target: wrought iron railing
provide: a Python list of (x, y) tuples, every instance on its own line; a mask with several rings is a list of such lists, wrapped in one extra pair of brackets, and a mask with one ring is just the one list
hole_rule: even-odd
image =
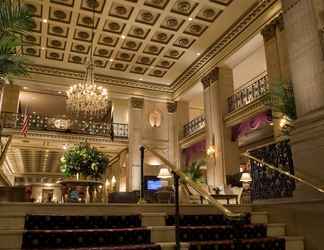
[[(281, 198), (292, 197), (295, 186), (295, 179), (290, 177), (294, 175), (294, 166), (292, 156), (291, 148), (288, 140), (284, 140), (255, 149), (244, 154), (246, 156), (250, 159), (252, 180), (251, 196), (252, 200)], [(270, 169), (268, 165), (273, 166)]]
[[(104, 122), (90, 121), (69, 118), (64, 116), (54, 116), (42, 114), (33, 113), (28, 115), (28, 130), (62, 132), (67, 133), (89, 135), (99, 136), (110, 137), (111, 134), (110, 129), (110, 124)], [(19, 113), (10, 113), (3, 112), (1, 115), (2, 127), (4, 128), (21, 129), (23, 125), (25, 114)], [(128, 124), (113, 123), (114, 137), (117, 138), (128, 138)]]
[(200, 130), (206, 126), (206, 123), (205, 116), (203, 115), (200, 116), (195, 118), (185, 125), (184, 126), (184, 137), (190, 136), (191, 135)]
[(234, 92), (234, 94), (228, 98), (228, 112), (230, 113), (246, 105), (263, 96), (268, 92), (269, 88), (268, 80), (268, 76), (266, 72), (263, 73), (252, 80), (245, 84)]

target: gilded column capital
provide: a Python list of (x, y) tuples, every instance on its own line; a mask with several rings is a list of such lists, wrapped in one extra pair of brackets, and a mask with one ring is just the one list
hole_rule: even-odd
[(284, 22), (283, 15), (281, 14), (274, 19), (267, 25), (262, 29), (261, 33), (266, 41), (267, 41), (273, 38), (276, 34), (276, 30), (279, 29), (279, 31), (285, 30), (284, 29)]
[(169, 102), (168, 101), (167, 106), (168, 113), (175, 113), (177, 109), (177, 102)]
[(144, 98), (140, 98), (132, 97), (130, 98), (131, 106), (132, 108), (141, 109), (143, 109), (144, 105)]
[(203, 77), (201, 81), (203, 85), (204, 90), (205, 89), (209, 87), (212, 83), (216, 82), (219, 78), (219, 68), (217, 67), (215, 68), (211, 71), (204, 77)]

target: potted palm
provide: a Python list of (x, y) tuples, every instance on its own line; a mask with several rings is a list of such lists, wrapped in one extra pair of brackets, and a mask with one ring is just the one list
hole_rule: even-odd
[(18, 53), (19, 49), (23, 44), (23, 38), (27, 32), (31, 30), (33, 24), (32, 15), (28, 8), (24, 5), (20, 5), (19, 1), (13, 0), (1, 0), (0, 3), (0, 78), (2, 82), (9, 82), (8, 77), (13, 76), (22, 75), (28, 73), (25, 64), (25, 58)]

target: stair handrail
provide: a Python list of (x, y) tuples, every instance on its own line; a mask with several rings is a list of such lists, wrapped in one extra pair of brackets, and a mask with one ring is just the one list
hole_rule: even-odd
[(249, 153), (247, 152), (243, 152), (242, 155), (257, 162), (270, 169), (276, 171), (293, 179), (310, 187), (321, 193), (324, 193), (324, 189), (321, 188), (313, 184), (309, 181), (307, 180), (294, 175), (288, 172), (278, 168), (271, 164), (264, 161), (264, 160), (257, 158), (253, 156)]
[(2, 136), (1, 135), (0, 140), (5, 137), (9, 137), (8, 138), (4, 147), (2, 151), (1, 150), (0, 163), (0, 174), (3, 179), (8, 183), (11, 183), (8, 180), (7, 176), (4, 173), (1, 167), (2, 167), (3, 164), (5, 160), (7, 152), (11, 143), (12, 139), (12, 135), (8, 135), (10, 136)]
[(118, 152), (115, 156), (110, 159), (109, 162), (108, 166), (111, 166), (112, 165), (119, 160), (122, 153), (127, 152), (128, 152), (129, 148), (127, 147), (124, 148)]
[(207, 192), (200, 185), (196, 183), (189, 177), (183, 172), (174, 165), (168, 160), (150, 147), (146, 145), (143, 145), (144, 148), (158, 158), (180, 178), (180, 180), (184, 182), (189, 185), (205, 199), (212, 205), (218, 208), (225, 216), (233, 218), (238, 217), (242, 217), (242, 214), (233, 212), (228, 209), (218, 201), (214, 198)]

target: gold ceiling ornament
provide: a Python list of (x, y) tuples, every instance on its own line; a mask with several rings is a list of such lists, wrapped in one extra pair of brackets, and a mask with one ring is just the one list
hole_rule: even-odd
[(94, 64), (93, 56), (94, 50), (94, 46), (95, 22), (95, 7), (93, 8), (92, 27), (91, 45), (90, 52), (90, 56), (88, 65), (87, 65), (85, 77), (83, 81), (70, 87), (68, 91), (66, 92), (67, 96), (67, 108), (70, 113), (75, 116), (84, 118), (97, 119), (109, 118), (113, 115), (111, 113), (112, 111), (111, 102), (109, 101), (107, 89), (101, 86), (97, 86), (95, 83)]

